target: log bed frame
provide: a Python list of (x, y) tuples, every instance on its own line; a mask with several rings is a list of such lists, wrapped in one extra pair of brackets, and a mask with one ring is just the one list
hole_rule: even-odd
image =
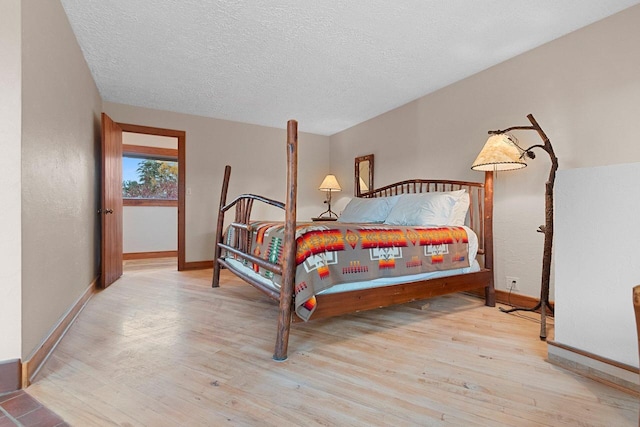
[[(226, 203), (231, 167), (226, 165), (219, 206), (212, 287), (218, 287), (220, 283), (220, 270), (223, 266), (270, 297), (279, 302), (276, 344), (273, 358), (278, 361), (286, 360), (291, 322), (302, 321), (294, 314), (293, 303), (296, 245), (295, 238), (297, 187), (297, 122), (291, 119), (287, 125), (287, 190), (285, 203), (252, 194), (243, 194)], [(361, 197), (381, 197), (399, 194), (466, 189), (470, 195), (469, 226), (478, 234), (479, 246), (478, 253), (482, 268), (477, 272), (389, 286), (331, 294), (316, 295), (317, 307), (310, 320), (389, 306), (442, 295), (481, 288), (485, 289), (485, 305), (495, 307), (493, 260), (492, 212), (493, 206), (493, 172), (485, 172), (485, 183), (441, 180), (407, 180), (364, 193)], [(284, 246), (281, 265), (272, 264), (251, 254), (249, 250), (251, 230), (250, 217), (254, 200), (285, 210)], [(281, 292), (274, 291), (230, 265), (221, 256), (222, 250), (230, 252), (240, 258), (256, 264), (267, 270), (282, 276)], [(235, 206), (235, 220), (229, 225), (237, 230), (235, 242), (228, 245), (224, 243), (224, 215)]]

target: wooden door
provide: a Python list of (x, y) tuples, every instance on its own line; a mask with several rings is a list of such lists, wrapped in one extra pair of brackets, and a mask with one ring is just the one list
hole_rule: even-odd
[(105, 289), (122, 275), (123, 265), (122, 202), (122, 129), (106, 114), (102, 112), (102, 147), (101, 190), (101, 267), (100, 286)]

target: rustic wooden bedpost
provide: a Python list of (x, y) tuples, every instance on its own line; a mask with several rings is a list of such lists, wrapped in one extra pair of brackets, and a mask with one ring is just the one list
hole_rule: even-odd
[(291, 323), (296, 263), (295, 259), (296, 251), (295, 231), (296, 225), (297, 179), (297, 145), (298, 141), (297, 128), (297, 121), (289, 120), (287, 126), (287, 191), (285, 205), (285, 221), (284, 240), (285, 244), (282, 255), (282, 266), (283, 272), (279, 303), (279, 311), (276, 344), (273, 359), (277, 361), (283, 361), (287, 359), (288, 342)]
[(485, 289), (485, 304), (488, 306), (495, 307), (495, 273), (493, 267), (493, 227), (492, 223), (493, 213), (493, 185), (494, 171), (487, 171), (485, 174), (484, 199), (484, 210), (483, 215), (484, 227), (484, 249), (485, 253), (484, 258), (484, 268), (491, 270), (491, 280), (489, 284)]
[(227, 194), (229, 183), (231, 170), (231, 166), (226, 165), (224, 175), (219, 207), (214, 252), (213, 274), (212, 287), (219, 287), (220, 270), (221, 266), (218, 260), (221, 254), (221, 249), (218, 244), (223, 242), (224, 213), (223, 208), (226, 203)]

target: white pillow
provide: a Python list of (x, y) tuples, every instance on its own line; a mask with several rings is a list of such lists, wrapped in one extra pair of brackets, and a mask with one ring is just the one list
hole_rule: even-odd
[(398, 200), (397, 196), (392, 197), (372, 198), (353, 198), (347, 205), (338, 219), (337, 222), (360, 223), (382, 223)]
[[(462, 193), (458, 198), (453, 208), (453, 210), (450, 225), (455, 226), (461, 226), (465, 225), (466, 221), (467, 213), (469, 209), (470, 203), (470, 198), (468, 193), (464, 190), (460, 190)], [(458, 193), (456, 191), (449, 193)]]
[(409, 194), (402, 194), (397, 202), (387, 217), (384, 223), (391, 225), (426, 226), (439, 226), (450, 225), (453, 215), (453, 210), (456, 203), (464, 191), (459, 192), (440, 192)]

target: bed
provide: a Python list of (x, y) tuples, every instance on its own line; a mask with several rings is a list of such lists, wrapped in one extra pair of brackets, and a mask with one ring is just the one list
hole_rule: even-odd
[[(242, 194), (227, 202), (231, 166), (225, 168), (218, 214), (212, 287), (220, 286), (220, 269), (225, 268), (279, 303), (274, 360), (286, 360), (291, 323), (318, 319), (393, 305), (463, 291), (484, 291), (486, 305), (495, 306), (492, 229), (493, 173), (486, 171), (484, 182), (420, 179), (406, 180), (366, 192), (349, 204), (343, 213), (345, 221), (304, 223), (296, 221), (297, 177), (297, 122), (291, 119), (287, 126), (287, 170), (286, 199), (285, 203), (254, 194)], [(468, 207), (462, 216), (457, 211), (455, 220), (438, 219), (437, 226), (409, 223), (405, 217), (418, 209), (406, 209), (415, 200), (439, 207), (441, 203), (447, 204), (447, 212), (456, 210), (463, 194)], [(250, 217), (254, 203), (264, 203), (284, 210), (285, 222), (257, 221)], [(385, 221), (350, 222), (348, 218), (361, 218), (362, 209), (351, 209), (351, 205), (385, 216)], [(225, 230), (225, 214), (233, 210), (235, 215)]]

